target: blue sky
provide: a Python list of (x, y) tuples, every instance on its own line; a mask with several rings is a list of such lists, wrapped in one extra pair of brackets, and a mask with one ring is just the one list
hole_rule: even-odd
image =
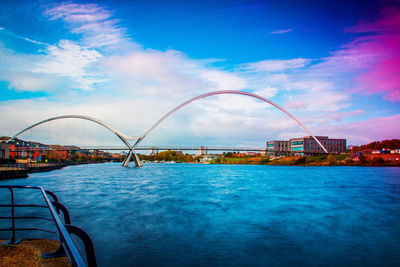
[[(173, 107), (188, 99), (207, 92), (219, 90), (242, 90), (263, 96), (286, 108), (316, 134), (348, 139), (348, 144), (361, 144), (376, 140), (399, 138), (400, 122), (400, 66), (400, 5), (398, 1), (376, 1), (67, 1), (0, 1), (0, 135), (12, 135), (21, 129), (42, 119), (67, 114), (81, 114), (95, 117), (112, 125), (129, 135), (139, 134)], [(170, 117), (148, 137), (145, 144), (166, 145), (225, 145), (264, 146), (266, 140), (283, 139), (307, 135), (302, 129), (279, 111), (266, 104), (241, 96), (222, 95), (195, 102)], [(23, 137), (49, 143), (80, 144), (117, 144), (118, 140), (89, 123), (67, 121), (39, 127)]]

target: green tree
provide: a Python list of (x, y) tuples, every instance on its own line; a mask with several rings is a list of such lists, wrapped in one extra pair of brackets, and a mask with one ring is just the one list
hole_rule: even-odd
[(79, 153), (78, 156), (78, 161), (87, 161), (88, 160), (88, 156), (87, 155), (83, 153)]
[(270, 158), (268, 157), (264, 158), (262, 158), (259, 163), (259, 164), (264, 165), (268, 164), (270, 162)]
[(70, 151), (70, 153), (68, 155), (69, 159), (73, 161), (76, 161), (78, 159), (78, 155), (76, 151)]
[(226, 157), (233, 157), (233, 153), (232, 152), (228, 152), (223, 156)]

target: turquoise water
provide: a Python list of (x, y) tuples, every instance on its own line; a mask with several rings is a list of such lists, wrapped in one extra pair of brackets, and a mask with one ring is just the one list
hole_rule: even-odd
[[(31, 174), (28, 179), (0, 181), (0, 184), (40, 185), (56, 193), (71, 213), (72, 223), (86, 230), (94, 241), (99, 266), (317, 266), (400, 266), (400, 168), (344, 167), (247, 166), (243, 165), (157, 164), (147, 164), (142, 168), (123, 168), (115, 163), (74, 166), (46, 173)], [(8, 198), (8, 192), (1, 190), (2, 198)]]

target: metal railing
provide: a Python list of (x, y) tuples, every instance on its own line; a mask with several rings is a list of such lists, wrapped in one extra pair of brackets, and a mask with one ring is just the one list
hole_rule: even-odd
[(26, 164), (24, 163), (0, 163), (0, 171), (8, 171), (23, 170), (27, 170), (28, 168)]
[[(8, 189), (10, 192), (10, 204), (4, 204), (0, 205), (0, 208), (5, 207), (11, 208), (11, 216), (0, 217), (0, 219), (11, 220), (11, 228), (0, 228), (0, 231), (8, 231), (12, 233), (10, 238), (11, 239), (2, 244), (14, 245), (22, 241), (17, 239), (16, 234), (17, 231), (41, 231), (58, 235), (60, 246), (56, 252), (52, 253), (46, 253), (42, 254), (43, 258), (66, 256), (73, 267), (90, 266), (88, 267), (97, 266), (93, 243), (88, 234), (78, 227), (71, 225), (71, 220), (70, 215), (65, 206), (60, 203), (56, 195), (52, 191), (45, 190), (41, 187), (31, 186), (7, 185), (0, 185), (0, 189)], [(40, 190), (46, 204), (47, 205), (29, 204), (15, 204), (14, 189), (25, 189)], [(53, 231), (46, 229), (30, 227), (19, 228), (15, 226), (17, 220), (32, 220), (44, 220), (54, 222), (57, 231)], [(51, 218), (49, 218), (38, 216), (15, 216), (15, 209), (20, 207), (41, 208), (47, 208), (51, 214)], [(86, 260), (82, 256), (79, 251), (71, 236), (71, 234), (75, 235), (80, 238), (84, 245)], [(58, 215), (63, 214), (64, 222), (60, 219), (62, 218)], [(49, 200), (48, 196), (52, 197), (53, 201)]]
[[(134, 149), (139, 151), (146, 150), (188, 150), (197, 151), (201, 149), (213, 151), (247, 151), (262, 152), (266, 150), (266, 148), (254, 147), (226, 147), (222, 146), (218, 147), (198, 146), (138, 146)], [(120, 151), (121, 150), (129, 150), (129, 148), (124, 146), (86, 146), (74, 147), (66, 146), (68, 147), (61, 146), (56, 148), (41, 148), (37, 150), (42, 152), (47, 151), (79, 151), (98, 150), (103, 151), (116, 150)], [(10, 152), (17, 152), (19, 151), (10, 149)]]

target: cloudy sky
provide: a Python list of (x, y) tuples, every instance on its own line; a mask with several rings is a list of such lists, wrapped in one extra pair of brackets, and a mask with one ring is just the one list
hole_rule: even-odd
[[(31, 124), (50, 117), (71, 114), (92, 116), (108, 123), (128, 135), (139, 134), (175, 106), (197, 95), (216, 90), (240, 90), (254, 93), (269, 99), (285, 108), (306, 125), (314, 134), (347, 139), (349, 144), (361, 144), (376, 140), (400, 138), (400, 2), (395, 0), (363, 1), (281, 1), (110, 1), (2, 1), (0, 6), (0, 135), (12, 135)], [(266, 141), (308, 135), (299, 126), (279, 110), (267, 104), (245, 96), (220, 95), (197, 101), (173, 114), (151, 133), (143, 144), (148, 145), (204, 145), (249, 146), (264, 147)], [(104, 129), (89, 122), (70, 119), (43, 125), (24, 134), (21, 138), (50, 143), (86, 145), (119, 145), (118, 139)]]

